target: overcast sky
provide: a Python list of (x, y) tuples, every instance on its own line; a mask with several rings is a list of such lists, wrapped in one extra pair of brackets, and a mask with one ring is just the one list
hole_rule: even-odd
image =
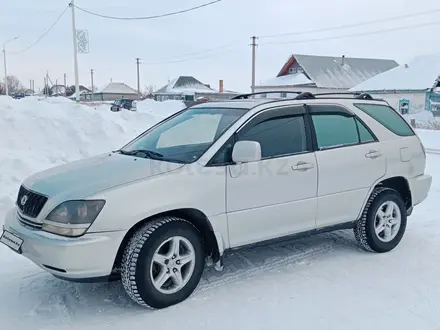
[[(306, 31), (421, 12), (440, 8), (439, 0), (372, 0), (366, 1), (344, 0), (322, 0), (304, 1), (282, 0), (224, 0), (211, 6), (180, 15), (146, 21), (122, 21), (99, 18), (77, 10), (77, 29), (88, 29), (90, 38), (90, 54), (79, 54), (80, 83), (90, 87), (90, 68), (95, 70), (95, 85), (102, 87), (110, 81), (122, 81), (136, 89), (136, 57), (141, 57), (141, 86), (153, 84), (158, 88), (179, 75), (190, 75), (218, 89), (218, 80), (223, 78), (226, 89), (245, 92), (249, 90), (251, 78), (251, 61), (250, 36), (257, 36)], [(388, 58), (403, 63), (420, 54), (440, 52), (440, 12), (435, 12), (428, 15), (339, 30), (274, 38), (262, 38), (258, 39), (256, 83), (275, 77), (287, 58), (293, 53), (338, 56)], [(62, 82), (65, 72), (69, 84), (74, 84), (71, 15), (70, 9), (50, 33), (36, 46), (20, 54), (8, 54), (8, 73), (16, 75), (27, 87), (30, 79), (34, 79), (36, 87), (42, 87), (44, 74), (48, 71), (52, 81)], [(68, 1), (62, 0), (4, 0), (0, 10), (0, 44), (17, 35), (19, 39), (6, 45), (9, 52), (19, 51), (31, 44), (49, 27), (66, 6)], [(98, 13), (116, 16), (146, 16), (184, 9), (202, 4), (211, 0), (76, 0), (76, 5)], [(326, 38), (420, 24), (426, 22), (439, 22), (437, 25), (357, 37), (304, 42), (292, 41)], [(231, 45), (208, 52), (203, 51), (231, 43)], [(263, 44), (270, 42), (290, 42), (283, 44)]]

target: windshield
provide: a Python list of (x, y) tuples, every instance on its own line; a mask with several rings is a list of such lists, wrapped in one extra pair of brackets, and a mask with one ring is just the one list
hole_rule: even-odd
[(161, 155), (161, 159), (165, 161), (188, 163), (196, 161), (232, 124), (247, 111), (243, 109), (217, 108), (191, 108), (166, 121), (150, 130), (131, 142), (121, 150), (123, 153), (128, 154), (132, 151), (141, 150), (147, 150)]

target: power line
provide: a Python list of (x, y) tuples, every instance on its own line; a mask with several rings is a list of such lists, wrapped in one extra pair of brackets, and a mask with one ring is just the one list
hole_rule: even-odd
[[(204, 59), (214, 57), (221, 55), (221, 53), (219, 52), (217, 52), (213, 54), (209, 54), (204, 56), (186, 59), (180, 59), (165, 61), (147, 62), (142, 63), (148, 65), (163, 64), (178, 63), (189, 62)], [(202, 53), (207, 51), (203, 51), (199, 53)], [(196, 53), (195, 53), (193, 54), (198, 54)]]
[[(236, 41), (221, 45), (217, 46), (207, 49), (195, 52), (190, 53), (182, 54), (180, 56), (169, 58), (170, 60), (178, 58), (190, 56), (197, 55), (210, 52), (214, 50), (218, 50), (230, 47), (231, 46), (238, 43), (238, 42), (242, 42), (242, 40), (238, 41)], [(167, 60), (167, 58), (164, 59)]]
[(140, 17), (121, 17), (111, 16), (95, 13), (75, 5), (76, 8), (86, 13), (103, 18), (118, 20), (147, 20), (159, 18), (176, 15), (196, 10), (219, 2), (223, 0), (215, 0), (198, 6), (197, 6), (182, 10), (168, 13), (164, 14), (150, 16)]
[(146, 64), (154, 64), (173, 63), (177, 63), (190, 61), (195, 60), (199, 58), (205, 58), (209, 57), (216, 56), (218, 53), (202, 57), (185, 59), (185, 57), (190, 57), (196, 55), (198, 55), (211, 52), (215, 50), (219, 50), (231, 47), (231, 46), (236, 44), (240, 42), (241, 43), (243, 41), (239, 40), (241, 41), (236, 41), (226, 44), (221, 45), (207, 49), (195, 52), (182, 54), (178, 56), (169, 57), (159, 61), (152, 61), (144, 63)]
[(178, 63), (189, 62), (204, 59), (217, 56), (220, 54), (218, 53), (214, 53), (216, 54), (211, 54), (206, 56), (198, 57), (190, 59), (179, 60), (175, 60), (158, 62), (148, 62), (142, 63), (148, 65), (163, 64)]
[(12, 53), (17, 54), (22, 53), (28, 50), (39, 43), (55, 26), (59, 21), (65, 13), (68, 10), (69, 6), (66, 6), (66, 7), (63, 11), (49, 28), (33, 43), (24, 49), (20, 51), (16, 52), (12, 52)]
[(407, 30), (422, 27), (436, 25), (440, 24), (440, 21), (435, 21), (433, 22), (423, 23), (419, 24), (393, 28), (387, 29), (383, 29), (374, 31), (358, 33), (330, 37), (326, 37), (310, 39), (305, 39), (288, 41), (270, 42), (262, 43), (259, 45), (282, 44), (288, 44), (303, 43), (321, 41), (340, 39), (362, 36), (372, 35), (402, 30)]
[(260, 38), (273, 38), (287, 36), (307, 34), (336, 30), (354, 27), (369, 25), (384, 22), (414, 17), (426, 15), (438, 12), (440, 12), (440, 7), (439, 9), (435, 9), (427, 11), (397, 16), (374, 20), (359, 22), (360, 23), (346, 24), (332, 27), (310, 30), (300, 31), (296, 32), (268, 35), (260, 36)]

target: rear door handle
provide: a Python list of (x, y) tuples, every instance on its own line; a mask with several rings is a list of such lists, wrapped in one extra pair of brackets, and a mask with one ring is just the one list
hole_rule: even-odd
[(376, 150), (371, 150), (366, 154), (365, 155), (366, 158), (374, 159), (382, 156), (382, 153), (380, 151)]
[(313, 163), (309, 163), (301, 161), (295, 165), (291, 166), (292, 170), (299, 171), (306, 171), (314, 168), (314, 164)]

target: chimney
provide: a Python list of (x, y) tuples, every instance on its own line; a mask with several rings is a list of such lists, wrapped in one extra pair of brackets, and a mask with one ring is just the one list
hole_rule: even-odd
[(344, 66), (345, 62), (345, 55), (342, 55), (341, 66)]
[(224, 92), (223, 81), (221, 78), (219, 81), (219, 92), (222, 93)]

